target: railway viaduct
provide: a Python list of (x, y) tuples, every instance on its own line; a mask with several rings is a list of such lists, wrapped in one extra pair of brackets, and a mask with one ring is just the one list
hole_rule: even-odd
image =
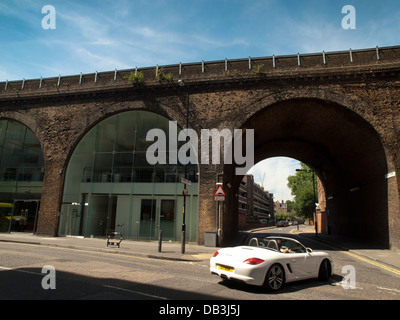
[[(0, 82), (0, 119), (16, 120), (31, 129), (39, 141), (43, 152), (45, 167), (37, 231), (37, 235), (58, 236), (58, 222), (67, 165), (74, 149), (89, 129), (110, 116), (129, 110), (146, 110), (176, 121), (181, 128), (186, 128), (187, 104), (189, 100), (188, 125), (199, 134), (202, 129), (254, 129), (254, 163), (273, 156), (288, 156), (304, 162), (314, 169), (324, 186), (327, 198), (328, 222), (331, 233), (357, 237), (361, 240), (385, 247), (400, 247), (400, 183), (397, 175), (400, 169), (400, 46), (368, 49), (243, 59), (180, 64), (164, 66), (39, 79)], [(238, 189), (242, 176), (235, 175), (235, 164), (203, 164), (199, 163), (198, 243), (203, 244), (205, 231), (215, 231), (218, 227), (214, 197), (217, 175), (223, 176), (223, 187), (227, 194), (221, 215), (222, 244), (229, 242), (238, 230)], [(139, 74), (142, 78), (127, 79), (132, 74)]]

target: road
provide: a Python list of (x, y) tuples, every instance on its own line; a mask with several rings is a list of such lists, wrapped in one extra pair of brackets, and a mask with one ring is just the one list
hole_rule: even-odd
[[(335, 300), (370, 299), (400, 300), (400, 275), (363, 260), (358, 257), (345, 252), (339, 251), (313, 240), (296, 234), (296, 227), (286, 227), (266, 231), (290, 235), (314, 250), (322, 250), (330, 253), (334, 261), (334, 274), (330, 282), (321, 282), (317, 280), (310, 280), (287, 284), (279, 293), (269, 293), (260, 288), (221, 280), (209, 272), (208, 260), (196, 262), (163, 260), (112, 253), (87, 251), (67, 248), (42, 246), (30, 244), (0, 242), (0, 299), (66, 299), (89, 300), (95, 299), (122, 300), (128, 299), (139, 300), (215, 300), (219, 299), (232, 300), (310, 300), (331, 299)], [(353, 268), (355, 276), (354, 288), (345, 289), (342, 284), (343, 278), (349, 274), (349, 266)], [(43, 266), (52, 266), (54, 273), (47, 267), (42, 271)]]

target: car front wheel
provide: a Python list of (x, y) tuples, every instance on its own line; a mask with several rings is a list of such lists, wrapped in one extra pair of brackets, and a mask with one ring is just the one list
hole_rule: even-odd
[(321, 262), (321, 264), (319, 269), (318, 278), (319, 280), (324, 281), (328, 281), (331, 275), (331, 266), (329, 260), (325, 259)]
[(283, 286), (284, 282), (284, 272), (282, 267), (278, 264), (274, 264), (268, 269), (264, 283), (264, 286), (270, 291), (278, 291)]

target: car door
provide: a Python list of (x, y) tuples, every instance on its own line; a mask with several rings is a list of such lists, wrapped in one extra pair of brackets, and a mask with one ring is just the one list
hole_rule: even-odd
[(307, 253), (288, 253), (289, 256), (290, 254), (290, 264), (294, 273), (296, 278), (299, 279), (303, 279), (313, 277), (315, 276), (316, 260), (311, 254), (306, 252)]
[(284, 246), (290, 251), (287, 253), (285, 253), (286, 259), (289, 263), (289, 266), (296, 279), (301, 279), (310, 278), (315, 276), (315, 272), (317, 260), (315, 256), (312, 255), (312, 252), (307, 252), (306, 248), (296, 241), (286, 240)]

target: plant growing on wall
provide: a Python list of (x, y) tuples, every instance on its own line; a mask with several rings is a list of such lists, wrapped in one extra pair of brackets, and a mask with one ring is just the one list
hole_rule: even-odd
[(259, 65), (254, 65), (253, 68), (253, 72), (256, 74), (260, 74), (262, 69), (264, 66), (263, 64), (257, 64)]
[(128, 81), (131, 83), (135, 85), (139, 85), (143, 84), (144, 80), (144, 76), (143, 72), (139, 71), (137, 72), (131, 72), (128, 78)]
[(159, 81), (160, 82), (164, 81), (171, 82), (173, 81), (173, 74), (171, 73), (165, 73), (165, 72), (162, 68), (160, 69), (156, 69), (156, 77)]

